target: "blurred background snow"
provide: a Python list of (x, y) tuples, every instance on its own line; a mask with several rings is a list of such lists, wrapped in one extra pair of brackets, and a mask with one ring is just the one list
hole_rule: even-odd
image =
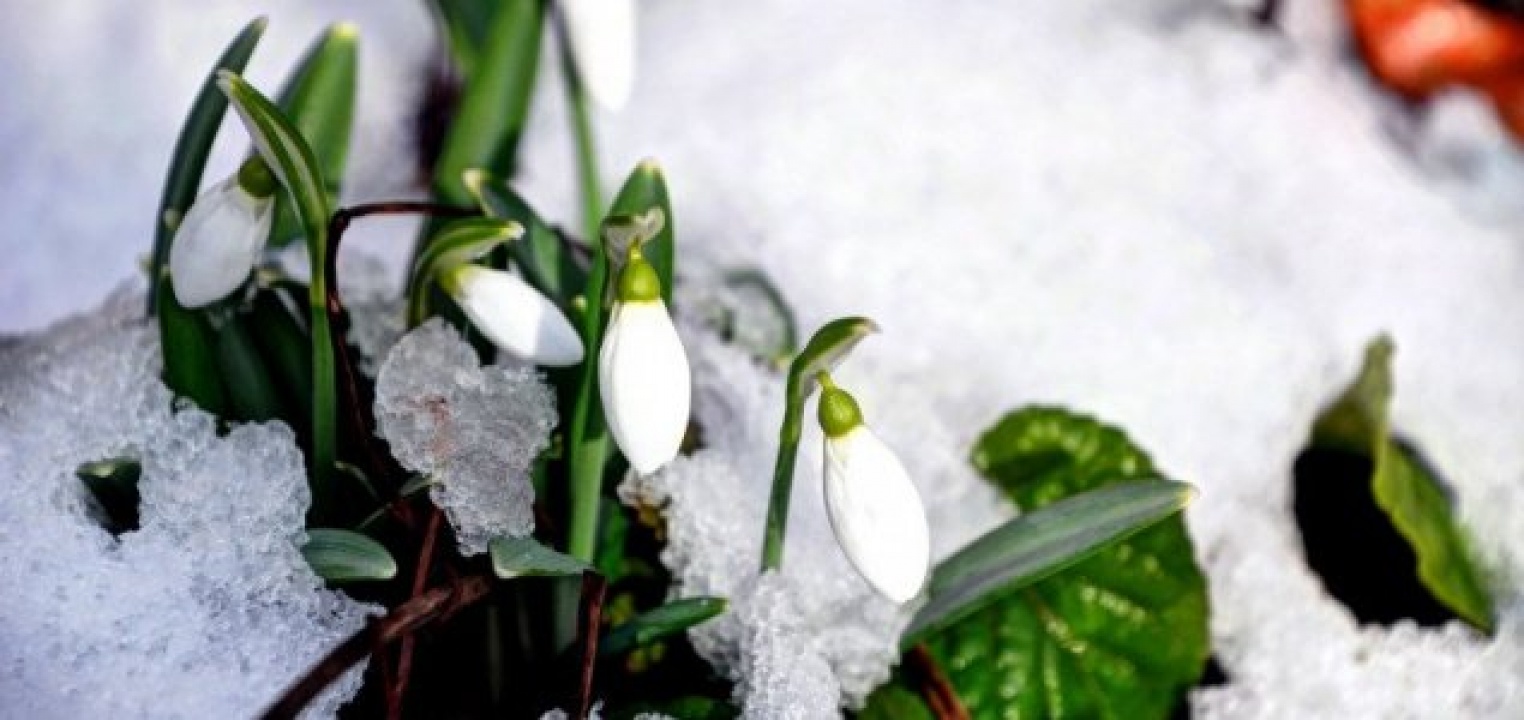
[[(1056, 0), (1009, 3), (768, 0), (750, 3), (646, 0), (635, 99), (624, 113), (598, 117), (610, 184), (642, 156), (660, 158), (674, 189), (677, 230), (689, 267), (759, 265), (777, 279), (807, 328), (840, 314), (869, 314), (885, 328), (840, 372), (886, 440), (901, 450), (930, 503), (937, 552), (950, 551), (998, 518), (964, 462), (969, 441), (1008, 408), (1035, 401), (1065, 403), (1125, 427), (1167, 472), (1203, 490), (1188, 518), (1212, 586), (1214, 649), (1233, 682), (1193, 698), (1203, 718), (1524, 717), (1524, 610), (1517, 591), (1524, 545), (1524, 246), (1524, 172), (1515, 149), (1470, 97), (1455, 95), (1415, 114), (1376, 93), (1352, 57), (1336, 0), (1284, 0), (1278, 28), (1255, 25), (1242, 3), (1205, 0)], [(60, 0), (0, 10), (0, 149), (0, 331), (26, 330), (95, 306), (146, 252), (168, 151), (206, 66), (248, 17), (267, 13), (273, 22), (249, 75), (269, 89), (327, 21), (354, 19), (362, 30), (361, 112), (347, 192), (354, 200), (410, 193), (409, 114), (434, 42), (426, 14), (416, 0), (149, 1), (126, 5)], [(1360, 629), (1305, 568), (1290, 511), (1291, 466), (1317, 412), (1354, 374), (1364, 342), (1384, 329), (1397, 342), (1395, 425), (1444, 471), (1501, 589), (1502, 627), (1493, 641), (1462, 630)], [(570, 151), (555, 93), (543, 94), (524, 145), (520, 182), (551, 218), (574, 219)], [(412, 241), (407, 224), (375, 222), (348, 244), (397, 255)], [(207, 179), (232, 169), (244, 136), (227, 132)]]

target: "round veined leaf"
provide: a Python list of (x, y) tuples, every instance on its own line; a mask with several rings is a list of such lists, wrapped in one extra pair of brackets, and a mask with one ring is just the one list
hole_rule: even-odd
[(392, 579), (397, 573), (397, 564), (383, 545), (363, 534), (343, 529), (323, 528), (308, 529), (308, 541), (302, 548), (302, 552), (309, 564), (319, 576), (330, 582), (371, 581)]
[[(1182, 519), (1173, 517), (1097, 553), (1061, 573), (1021, 589), (933, 635), (926, 642), (974, 718), (1019, 718), (1064, 717), (1144, 719), (1165, 717), (1202, 673), (1209, 653), (1207, 590)], [(1158, 476), (1149, 458), (1116, 429), (1058, 408), (1038, 407), (1007, 415), (975, 444), (973, 464), (1024, 510), (1033, 510), (1088, 490)]]

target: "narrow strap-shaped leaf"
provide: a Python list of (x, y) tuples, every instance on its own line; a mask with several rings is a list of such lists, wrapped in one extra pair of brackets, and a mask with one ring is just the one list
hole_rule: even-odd
[(793, 311), (772, 279), (759, 268), (746, 268), (726, 272), (723, 278), (724, 285), (738, 297), (737, 304), (745, 303), (747, 307), (743, 313), (736, 313), (746, 318), (745, 327), (742, 320), (735, 317), (724, 318), (727, 326), (723, 328), (731, 341), (749, 349), (760, 359), (779, 365), (789, 362), (798, 350), (797, 322)]
[[(158, 278), (167, 264), (169, 249), (175, 229), (170, 219), (181, 217), (194, 201), (200, 186), (206, 161), (227, 108), (227, 100), (215, 85), (220, 71), (242, 72), (267, 26), (267, 19), (260, 17), (250, 22), (228, 46), (204, 82), (183, 125), (173, 151), (155, 221), (155, 238), (149, 266), (149, 278)], [(151, 281), (148, 296), (149, 313), (157, 311), (159, 284)]]
[(496, 8), (503, 4), (503, 0), (431, 0), (429, 4), (433, 10), (452, 57), (463, 76), (469, 78), (475, 71), (475, 62), (482, 46), (485, 42)]
[[(356, 94), (356, 79), (358, 60), (358, 32), (352, 23), (337, 23), (316, 40), (279, 94), (278, 105), (312, 148), (320, 164), (330, 207), (338, 202), (348, 154)], [(302, 226), (287, 197), (278, 196), (269, 242), (278, 247), (301, 237)]]
[(308, 293), (311, 339), (313, 383), (312, 427), (313, 433), (312, 467), (313, 501), (311, 516), (321, 518), (329, 512), (334, 501), (332, 477), (337, 444), (335, 374), (333, 340), (326, 309), (327, 295), (326, 261), (327, 255), (327, 224), (331, 215), (321, 169), (313, 152), (297, 130), (272, 102), (235, 73), (222, 72), (218, 84), (232, 102), (259, 152), (289, 194), (301, 220), (307, 242), (311, 277)]
[(587, 285), (588, 271), (577, 260), (567, 242), (503, 181), (494, 177), (487, 170), (473, 169), (466, 172), (463, 182), (484, 213), (492, 217), (515, 221), (525, 228), (524, 237), (510, 246), (511, 257), (528, 282), (554, 301), (566, 312), (572, 309), (572, 300)]
[(675, 227), (670, 200), (663, 172), (656, 162), (648, 159), (640, 163), (631, 173), (613, 201), (609, 212), (610, 216), (624, 215), (639, 216), (654, 208), (661, 210), (662, 224), (660, 230), (642, 245), (642, 252), (660, 277), (664, 302), (671, 305), (675, 267)]
[(185, 308), (179, 304), (171, 289), (168, 273), (164, 272), (157, 283), (161, 293), (157, 317), (160, 335), (164, 383), (178, 396), (188, 398), (203, 410), (215, 416), (224, 417), (228, 408), (218, 364), (216, 333), (203, 313)]
[(293, 291), (283, 285), (263, 290), (257, 294), (248, 320), (257, 345), (291, 413), (285, 417), (303, 438), (310, 432), (310, 419), (303, 410), (312, 404), (312, 384), (310, 340), (298, 317), (291, 311), (302, 307), (297, 301), (298, 295), (290, 295), (292, 304), (289, 309), (285, 297)]
[(685, 631), (722, 614), (727, 609), (727, 600), (719, 597), (692, 597), (673, 601), (628, 620), (607, 634), (600, 644), (599, 653), (606, 656), (615, 655)]
[(407, 290), (408, 306), (407, 318), (410, 327), (415, 327), (427, 319), (431, 283), (439, 273), (452, 267), (478, 260), (498, 247), (523, 235), (523, 227), (516, 222), (487, 217), (475, 217), (453, 221), (435, 234), (414, 263)]
[(1171, 481), (1142, 481), (1117, 485), (1077, 495), (1022, 515), (993, 530), (936, 566), (927, 588), (928, 601), (915, 616), (902, 641), (902, 647), (911, 647), (936, 630), (959, 620), (1017, 588), (1042, 579), (1080, 561), (1110, 543), (1172, 515), (1186, 505), (1194, 493), (1190, 485)]
[(848, 317), (831, 321), (818, 330), (791, 364), (786, 386), (784, 415), (780, 428), (779, 448), (775, 464), (763, 545), (762, 569), (775, 569), (781, 566), (798, 446), (802, 433), (804, 404), (816, 384), (816, 376), (835, 367), (866, 336), (877, 331), (877, 326), (868, 318)]
[(349, 530), (330, 528), (314, 528), (308, 530), (308, 541), (302, 548), (302, 553), (309, 564), (318, 575), (328, 582), (376, 581), (393, 579), (397, 572), (397, 564), (385, 547), (367, 535)]
[(240, 421), (262, 422), (282, 417), (285, 413), (280, 401), (281, 397), (270, 371), (251, 336), (245, 317), (235, 314), (218, 329), (218, 361), (229, 399), (232, 418)]
[(546, 547), (531, 537), (496, 537), (489, 543), (489, 551), (494, 572), (500, 579), (536, 576), (571, 576), (594, 570), (588, 563)]
[(461, 205), (472, 201), (462, 181), (464, 171), (471, 168), (487, 168), (502, 176), (508, 175), (512, 169), (518, 141), (523, 132), (533, 93), (538, 64), (540, 43), (544, 22), (542, 4), (539, 0), (504, 0), (497, 4), (489, 31), (467, 78), (457, 115), (447, 135), (435, 170), (434, 185), (435, 196), (447, 203)]

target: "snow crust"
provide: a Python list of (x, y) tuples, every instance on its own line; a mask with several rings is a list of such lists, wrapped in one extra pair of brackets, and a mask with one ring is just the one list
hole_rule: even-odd
[(408, 333), (390, 351), (377, 376), (375, 408), (378, 435), (388, 440), (393, 456), (408, 469), (432, 478), (431, 499), (443, 510), (454, 529), (463, 555), (485, 553), (490, 540), (498, 535), (527, 536), (534, 530), (534, 490), (528, 474), (536, 457), (549, 445), (549, 433), (556, 423), (554, 393), (532, 367), (481, 366), (474, 349), (448, 323), (436, 318)]
[[(291, 431), (281, 423), (239, 426), (219, 438), (214, 418), (192, 407), (177, 407), (159, 379), (158, 329), (140, 320), (143, 297), (121, 292), (96, 314), (65, 321), (36, 336), (0, 348), (0, 556), (0, 716), (34, 718), (195, 718), (248, 716), (268, 704), (336, 644), (360, 628), (366, 615), (380, 610), (324, 588), (300, 553), (309, 498), (302, 458)], [(114, 537), (93, 519), (87, 491), (74, 473), (81, 463), (115, 457), (133, 457), (142, 463), (140, 529)], [(307, 709), (306, 717), (330, 717), (359, 687), (364, 664), (349, 672)]]

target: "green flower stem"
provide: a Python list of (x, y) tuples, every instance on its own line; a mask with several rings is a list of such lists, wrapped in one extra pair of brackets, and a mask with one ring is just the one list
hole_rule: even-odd
[(803, 398), (795, 401), (800, 396), (798, 379), (791, 373), (788, 380), (786, 408), (780, 430), (779, 445), (766, 521), (762, 561), (762, 571), (775, 570), (781, 567), (794, 472), (797, 459), (798, 447), (802, 433)]
[(604, 309), (603, 305), (608, 277), (608, 257), (600, 233), (604, 210), (593, 133), (585, 91), (580, 82), (571, 56), (564, 26), (559, 24), (562, 78), (574, 134), (585, 237), (595, 250), (584, 299), (582, 334), (588, 358), (583, 365), (568, 433), (571, 493), (571, 517), (567, 549), (572, 556), (587, 562), (592, 562), (596, 551), (603, 471), (609, 449), (609, 440), (597, 397), (597, 356), (603, 330)]

